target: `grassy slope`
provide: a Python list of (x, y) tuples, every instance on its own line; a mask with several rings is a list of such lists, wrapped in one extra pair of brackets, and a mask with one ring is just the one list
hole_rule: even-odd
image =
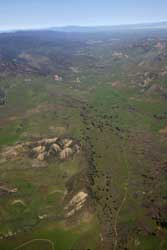
[[(105, 56), (101, 59), (106, 69), (98, 70), (89, 65), (84, 67), (84, 74), (80, 73), (81, 83), (77, 85), (72, 82), (67, 84), (63, 82), (59, 83), (55, 82), (49, 77), (33, 77), (30, 84), (25, 83), (23, 77), (13, 78), (0, 82), (7, 88), (8, 104), (1, 108), (0, 118), (0, 146), (12, 144), (18, 141), (24, 141), (36, 136), (49, 136), (62, 135), (73, 136), (81, 141), (85, 147), (88, 164), (88, 172), (90, 183), (90, 187), (97, 215), (101, 225), (102, 236), (107, 243), (103, 248), (113, 245), (113, 249), (121, 249), (126, 246), (131, 250), (150, 250), (165, 249), (166, 239), (166, 232), (164, 228), (159, 228), (151, 216), (152, 207), (157, 210), (157, 206), (164, 206), (165, 202), (160, 198), (166, 193), (166, 178), (161, 168), (157, 175), (156, 169), (165, 159), (167, 145), (161, 143), (162, 138), (158, 131), (165, 126), (165, 120), (156, 120), (153, 115), (159, 115), (166, 111), (166, 103), (157, 95), (153, 96), (141, 93), (138, 88), (129, 89), (127, 85), (116, 88), (111, 87), (111, 81), (119, 80), (126, 84), (126, 80), (119, 67), (126, 67), (126, 60), (113, 62), (110, 58), (112, 53), (104, 48), (98, 51), (96, 47), (94, 53)], [(75, 158), (66, 164), (53, 163), (47, 168), (40, 171), (30, 168), (31, 164), (27, 159), (17, 162), (0, 164), (1, 173), (0, 182), (11, 183), (19, 188), (19, 194), (14, 197), (1, 197), (1, 232), (4, 233), (26, 227), (34, 227), (33, 232), (28, 232), (13, 239), (1, 240), (0, 247), (4, 250), (10, 250), (14, 247), (26, 241), (34, 238), (43, 237), (54, 241), (59, 250), (85, 248), (95, 249), (99, 233), (96, 221), (72, 228), (58, 227), (61, 218), (55, 218), (55, 214), (62, 216), (62, 197), (65, 190), (65, 185), (69, 178), (80, 172), (85, 166), (85, 159)], [(50, 213), (50, 221), (38, 225), (38, 214)], [(14, 207), (10, 205), (14, 198), (25, 200), (26, 207)], [(62, 193), (49, 194), (56, 189)], [(136, 57), (141, 51), (134, 55), (130, 55)], [(142, 176), (147, 175), (148, 179)], [(154, 200), (153, 205), (150, 200)]]
[[(131, 249), (156, 249), (160, 248), (165, 249), (166, 241), (157, 234), (153, 238), (152, 233), (159, 230), (154, 220), (149, 216), (150, 210), (158, 206), (164, 205), (164, 201), (162, 198), (166, 191), (166, 179), (163, 175), (163, 170), (157, 177), (156, 168), (159, 163), (159, 169), (162, 160), (165, 159), (165, 152), (166, 144), (162, 145), (159, 129), (164, 126), (164, 121), (156, 121), (152, 115), (165, 112), (166, 108), (166, 103), (158, 99), (156, 103), (148, 102), (147, 96), (142, 96), (138, 97), (138, 92), (132, 94), (136, 99), (131, 100), (129, 93), (115, 90), (108, 86), (98, 87), (91, 97), (91, 104), (86, 109), (84, 119), (86, 126), (85, 136), (87, 140), (87, 147), (89, 147), (89, 161), (91, 166), (90, 175), (90, 179), (92, 183), (92, 192), (95, 196), (95, 205), (102, 225), (105, 224), (103, 231), (104, 238), (109, 242), (110, 246), (113, 245), (113, 249), (121, 249), (127, 245)], [(130, 239), (126, 243), (122, 241), (124, 237)], [(144, 180), (143, 175), (148, 175), (149, 180)], [(128, 107), (133, 107), (135, 111), (130, 111)], [(165, 236), (167, 231), (161, 228)], [(147, 238), (142, 234), (147, 232)], [(162, 183), (158, 183), (160, 178)]]
[[(64, 250), (71, 249), (74, 244), (79, 244), (81, 248), (85, 243), (84, 237), (86, 237), (86, 247), (94, 248), (98, 237), (97, 228), (92, 222), (89, 227), (87, 223), (67, 229), (63, 227), (57, 227), (58, 223), (63, 220), (64, 214), (62, 209), (62, 205), (66, 182), (73, 176), (79, 172), (84, 168), (84, 160), (81, 155), (67, 162), (62, 163), (54, 162), (50, 163), (48, 167), (40, 170), (31, 168), (31, 162), (27, 159), (18, 160), (1, 164), (1, 176), (0, 181), (3, 183), (9, 183), (18, 188), (19, 192), (13, 196), (1, 197), (1, 223), (0, 230), (3, 235), (10, 231), (15, 232), (23, 229), (28, 230), (24, 236), (20, 234), (12, 240), (1, 240), (0, 244), (0, 248), (4, 250), (9, 250), (31, 239), (39, 238), (50, 239), (55, 243), (55, 249)], [(63, 135), (70, 136), (80, 139), (82, 125), (79, 112), (82, 99), (82, 94), (73, 92), (67, 85), (62, 84), (61, 86), (50, 79), (46, 78), (34, 78), (30, 85), (26, 85), (23, 78), (8, 80), (8, 102), (6, 106), (2, 107), (1, 120), (0, 142), (1, 146), (10, 145), (20, 141), (24, 141), (28, 140), (33, 136), (42, 136), (42, 137)], [(40, 227), (38, 215), (49, 214), (48, 222), (43, 222)], [(25, 205), (20, 204), (12, 205), (12, 202), (17, 199), (22, 200)], [(37, 249), (36, 245), (41, 243), (31, 243), (34, 245), (26, 246), (26, 249)], [(29, 233), (29, 229), (33, 227), (38, 228), (31, 233)]]

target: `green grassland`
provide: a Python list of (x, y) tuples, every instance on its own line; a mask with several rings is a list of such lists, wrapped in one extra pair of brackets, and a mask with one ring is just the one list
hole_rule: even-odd
[[(63, 199), (66, 188), (66, 184), (68, 180), (85, 169), (85, 159), (83, 155), (79, 155), (66, 162), (51, 161), (48, 166), (40, 169), (32, 168), (32, 163), (28, 158), (16, 159), (15, 161), (2, 163), (0, 167), (1, 171), (1, 182), (11, 185), (19, 190), (17, 194), (4, 196), (1, 197), (1, 222), (0, 229), (2, 236), (11, 232), (17, 232), (17, 236), (12, 237), (8, 239), (1, 240), (0, 249), (6, 250), (11, 249), (37, 238), (48, 239), (52, 241), (56, 249), (72, 249), (73, 245), (76, 246), (82, 242), (80, 247), (85, 246), (87, 248), (95, 249), (98, 238), (97, 228), (94, 221), (89, 225), (84, 222), (77, 222), (75, 226), (65, 226), (64, 218), (63, 203)], [(8, 81), (8, 85), (7, 89), (8, 99), (6, 106), (1, 107), (2, 123), (1, 125), (0, 138), (1, 147), (12, 145), (19, 141), (27, 141), (34, 137), (71, 136), (78, 140), (81, 140), (82, 122), (80, 116), (80, 107), (82, 104), (82, 99), (85, 95), (85, 92), (75, 92), (66, 84), (58, 85), (51, 79), (39, 77), (40, 78), (33, 77), (31, 85), (26, 86), (23, 78), (14, 78)], [(38, 249), (40, 246), (43, 249), (51, 249), (48, 243), (38, 242), (33, 242), (18, 249)], [(39, 215), (48, 214), (48, 218), (43, 223), (39, 219)], [(23, 203), (12, 203), (16, 200), (21, 200)], [(14, 117), (11, 122), (10, 117)], [(64, 225), (59, 226), (60, 222)], [(86, 236), (86, 243), (84, 239)], [(24, 235), (22, 231), (25, 231)]]
[[(0, 86), (5, 89), (7, 97), (6, 105), (0, 106), (0, 150), (20, 142), (27, 142), (36, 138), (61, 137), (68, 137), (75, 138), (81, 145), (81, 153), (72, 157), (67, 161), (61, 161), (52, 159), (38, 167), (33, 167), (33, 161), (28, 157), (20, 157), (10, 161), (0, 161), (0, 182), (12, 188), (17, 188), (17, 193), (0, 195), (0, 250), (38, 250), (89, 250), (163, 250), (167, 249), (167, 238), (166, 213), (167, 203), (166, 194), (167, 190), (166, 157), (167, 142), (165, 133), (160, 133), (166, 126), (166, 99), (164, 98), (166, 85), (166, 79), (154, 79), (145, 87), (139, 85), (145, 70), (150, 71), (152, 66), (150, 62), (159, 52), (152, 47), (146, 52), (142, 45), (129, 48), (129, 44), (112, 43), (106, 40), (92, 46), (87, 44), (71, 51), (70, 58), (75, 66), (80, 70), (76, 73), (62, 69), (58, 71), (64, 76), (62, 81), (55, 81), (52, 74), (44, 75), (37, 75), (33, 73), (28, 76), (23, 74), (9, 75), (0, 79)], [(67, 218), (64, 208), (71, 199), (79, 190), (86, 190), (89, 195), (89, 202), (83, 210), (77, 213), (71, 219)], [(150, 91), (151, 83), (162, 87), (159, 91)], [(145, 68), (137, 65), (147, 56)], [(50, 48), (44, 48), (46, 57), (50, 52)], [(61, 54), (59, 49), (55, 47), (52, 52)], [(153, 69), (158, 71), (160, 66), (155, 63)], [(119, 53), (114, 57), (113, 52), (122, 52), (121, 59)], [(42, 46), (38, 49), (38, 53), (44, 50)], [(32, 48), (28, 52), (35, 53)], [(76, 77), (79, 77), (80, 81), (76, 82)], [(40, 216), (45, 216), (41, 221)], [(161, 65), (165, 63), (163, 58)], [(149, 46), (153, 46), (150, 41)]]

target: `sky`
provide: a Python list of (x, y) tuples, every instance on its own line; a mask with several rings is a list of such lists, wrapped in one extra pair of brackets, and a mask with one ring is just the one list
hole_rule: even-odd
[(114, 25), (126, 24), (145, 23), (164, 21), (167, 21), (167, 0), (0, 0), (0, 30), (17, 29), (41, 28), (73, 25), (84, 26)]

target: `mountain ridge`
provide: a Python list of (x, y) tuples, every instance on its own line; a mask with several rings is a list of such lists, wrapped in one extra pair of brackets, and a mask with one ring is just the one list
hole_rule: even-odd
[(90, 26), (74, 25), (61, 26), (57, 26), (42, 28), (31, 28), (23, 29), (25, 28), (19, 29), (13, 29), (1, 30), (0, 28), (0, 33), (12, 32), (23, 31), (30, 31), (35, 30), (33, 31), (42, 30), (48, 30), (64, 32), (96, 32), (107, 31), (126, 30), (130, 30), (157, 29), (167, 29), (167, 21), (163, 21), (161, 22), (143, 23), (133, 24), (129, 24), (111, 25), (101, 25), (93, 26), (95, 25)]

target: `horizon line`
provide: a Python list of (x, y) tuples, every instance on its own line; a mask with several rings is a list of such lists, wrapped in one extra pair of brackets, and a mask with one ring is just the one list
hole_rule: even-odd
[(0, 27), (0, 32), (12, 32), (21, 31), (40, 30), (55, 29), (74, 28), (100, 28), (107, 27), (105, 28), (116, 27), (114, 28), (119, 27), (133, 26), (142, 25), (152, 25), (163, 24), (167, 24), (167, 20), (163, 20), (163, 21), (143, 22), (130, 23), (120, 24), (105, 24), (89, 25), (91, 24), (84, 25), (78, 24), (56, 25), (45, 26), (27, 27), (20, 27), (3, 28), (1, 29)]

